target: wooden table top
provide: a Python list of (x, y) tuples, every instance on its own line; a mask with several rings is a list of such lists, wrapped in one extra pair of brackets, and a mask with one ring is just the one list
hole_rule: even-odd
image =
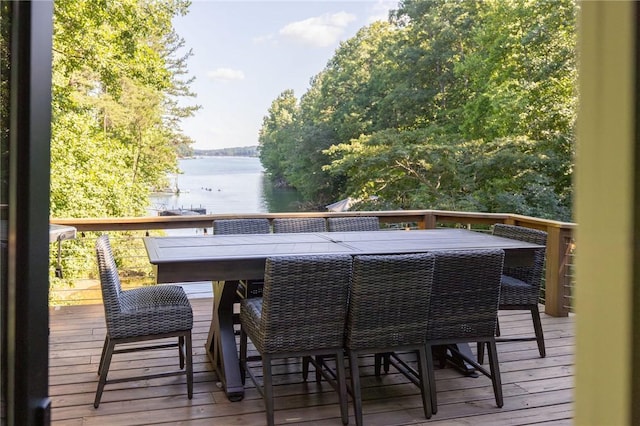
[(442, 228), (444, 229), (377, 232), (373, 231), (363, 232), (338, 232), (324, 233), (323, 235), (335, 242), (347, 245), (353, 249), (355, 254), (391, 254), (424, 252), (428, 251), (486, 249), (497, 248), (507, 250), (527, 249), (540, 248), (541, 246), (516, 240), (494, 236), (490, 234), (460, 229)]
[(144, 240), (151, 264), (157, 264), (180, 261), (187, 262), (191, 261), (260, 258), (278, 255), (313, 254), (347, 253), (354, 250), (342, 244), (333, 242), (321, 235), (310, 233), (294, 233), (290, 234), (246, 234), (224, 235), (179, 237), (146, 237)]
[(462, 250), (500, 248), (512, 256), (519, 251), (529, 252), (542, 246), (483, 233), (458, 229), (436, 229), (432, 230), (302, 233), (216, 235), (168, 237), (146, 237), (144, 241), (150, 262), (157, 267), (157, 282), (247, 279), (262, 278), (266, 258), (270, 256), (324, 254), (390, 254), (413, 253), (446, 250)]

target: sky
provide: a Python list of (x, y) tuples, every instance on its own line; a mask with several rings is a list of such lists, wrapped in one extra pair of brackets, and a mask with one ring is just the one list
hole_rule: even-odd
[(182, 126), (184, 133), (195, 141), (194, 149), (211, 149), (257, 145), (259, 130), (271, 104), (283, 91), (291, 88), (298, 99), (308, 90), (310, 79), (322, 70), (341, 42), (354, 36), (359, 29), (378, 19), (386, 20), (390, 9), (397, 8), (398, 0), (320, 1), (301, 0), (297, 1), (249, 1), (193, 0), (187, 16), (174, 18), (174, 29), (185, 41), (185, 49), (192, 49), (193, 54), (188, 60), (189, 75), (196, 77), (191, 87), (198, 97), (186, 101), (203, 107), (194, 116), (183, 121)]

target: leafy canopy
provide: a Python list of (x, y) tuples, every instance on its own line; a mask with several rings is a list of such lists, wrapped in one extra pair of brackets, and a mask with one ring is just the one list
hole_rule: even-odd
[(574, 130), (577, 104), (576, 37), (577, 2), (570, 0), (489, 0), (481, 2), (466, 0), (407, 0), (400, 3), (387, 22), (377, 22), (360, 30), (354, 37), (342, 43), (322, 71), (312, 79), (310, 88), (297, 103), (292, 91), (285, 91), (274, 103), (264, 120), (260, 141), (260, 155), (266, 171), (275, 180), (298, 188), (307, 199), (315, 201), (318, 207), (348, 196), (364, 200), (377, 195), (380, 208), (438, 208), (495, 212), (504, 211), (569, 221), (571, 212)]
[(56, 217), (87, 217), (132, 216), (145, 214), (149, 193), (153, 188), (164, 187), (167, 173), (176, 170), (178, 154), (189, 150), (190, 140), (182, 132), (179, 125), (181, 119), (192, 115), (198, 105), (179, 106), (179, 98), (193, 96), (189, 89), (190, 79), (186, 78), (186, 62), (191, 53), (179, 54), (184, 42), (173, 30), (171, 18), (187, 13), (189, 2), (184, 0), (56, 0), (54, 7), (51, 167), (51, 216)]

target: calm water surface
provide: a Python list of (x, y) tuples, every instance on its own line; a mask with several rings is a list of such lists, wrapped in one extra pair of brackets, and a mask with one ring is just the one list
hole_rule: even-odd
[(264, 176), (264, 171), (258, 158), (248, 157), (201, 157), (179, 160), (179, 167), (182, 173), (171, 177), (172, 188), (178, 187), (180, 193), (158, 193), (151, 196), (150, 214), (156, 215), (158, 210), (177, 209), (205, 208), (207, 214), (228, 213), (259, 213), (297, 211), (301, 196), (294, 190), (274, 188)]

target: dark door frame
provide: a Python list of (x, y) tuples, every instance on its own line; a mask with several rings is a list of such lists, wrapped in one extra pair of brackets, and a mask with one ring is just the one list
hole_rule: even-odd
[(6, 337), (3, 358), (7, 362), (3, 367), (7, 425), (38, 425), (50, 423), (50, 401), (48, 395), (48, 334), (49, 196), (52, 48), (53, 2), (49, 1), (12, 1), (11, 18), (9, 127), (8, 238), (7, 278), (3, 282), (2, 305), (4, 322), (2, 327)]

